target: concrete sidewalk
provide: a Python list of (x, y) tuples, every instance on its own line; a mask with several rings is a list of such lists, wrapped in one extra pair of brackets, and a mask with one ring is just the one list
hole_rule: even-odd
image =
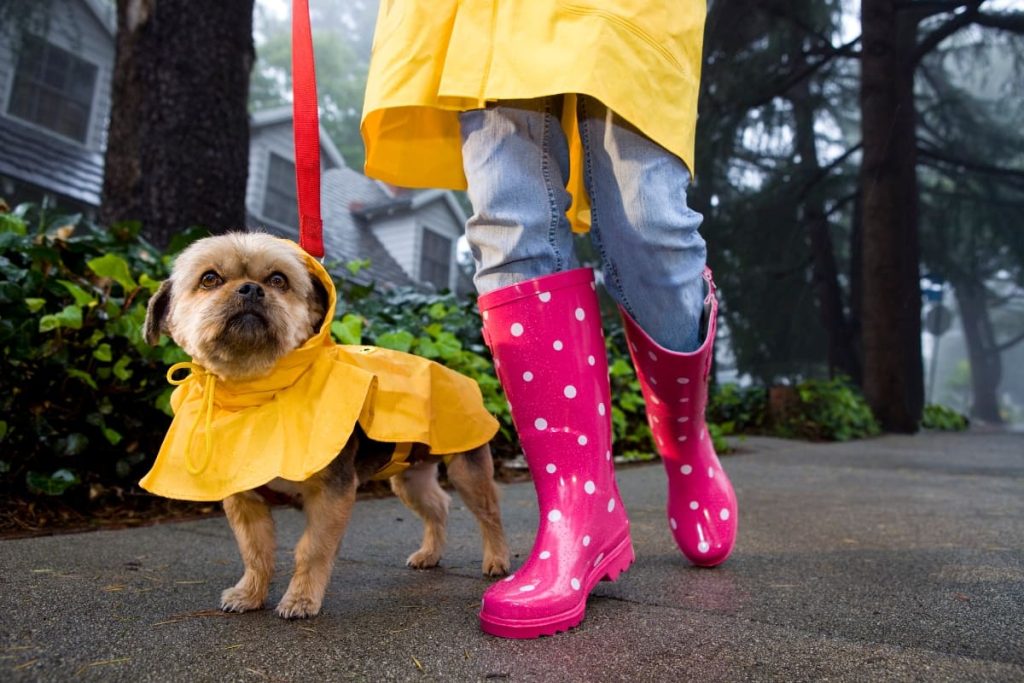
[[(620, 470), (620, 487), (632, 520), (638, 562), (618, 583), (599, 586), (580, 629), (537, 641), (504, 641), (479, 632), (475, 614), (486, 582), (479, 574), (478, 535), (470, 515), (456, 504), (443, 568), (422, 573), (404, 568), (403, 560), (418, 544), (420, 524), (393, 498), (359, 503), (320, 617), (306, 622), (284, 622), (268, 611), (228, 616), (215, 610), (220, 590), (236, 582), (241, 567), (230, 531), (222, 518), (128, 530), (0, 542), (0, 680), (115, 680), (124, 681), (408, 680), (665, 681), (692, 680), (1024, 680), (1024, 435), (971, 434), (883, 438), (833, 446), (749, 438), (740, 453), (723, 459), (740, 498), (740, 538), (731, 560), (714, 571), (688, 567), (671, 540), (664, 516), (664, 475), (659, 465)], [(535, 522), (532, 486), (505, 486), (503, 510), (514, 553), (528, 553)], [(290, 548), (301, 530), (301, 514), (282, 509), (276, 513), (280, 537), (279, 566), (288, 569)], [(276, 602), (286, 585), (286, 571), (275, 581), (270, 597)]]

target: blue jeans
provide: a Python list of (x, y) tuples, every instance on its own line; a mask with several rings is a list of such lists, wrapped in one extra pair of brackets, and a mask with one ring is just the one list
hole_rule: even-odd
[[(687, 207), (685, 194), (691, 177), (684, 163), (593, 98), (579, 96), (577, 112), (584, 155), (584, 180), (591, 202), (591, 239), (600, 256), (604, 284), (612, 296), (657, 343), (673, 351), (686, 352), (697, 349), (705, 293), (702, 275), (706, 260), (706, 245), (698, 230), (703, 216)], [(469, 195), (475, 212), (467, 224), (467, 238), (476, 263), (475, 285), (480, 293), (579, 266), (566, 213), (572, 200), (565, 187), (569, 176), (569, 152), (557, 110), (562, 98), (552, 98), (501, 102), (494, 106), (460, 113), (463, 157)]]

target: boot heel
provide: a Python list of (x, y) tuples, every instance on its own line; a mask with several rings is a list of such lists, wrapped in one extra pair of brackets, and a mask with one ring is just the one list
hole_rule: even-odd
[(635, 554), (630, 538), (627, 537), (624, 542), (605, 562), (603, 567), (600, 581), (614, 582), (631, 567), (635, 560)]

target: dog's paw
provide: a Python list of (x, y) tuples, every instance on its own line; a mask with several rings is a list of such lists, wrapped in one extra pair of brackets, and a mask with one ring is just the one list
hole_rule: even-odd
[(440, 559), (440, 553), (421, 549), (408, 557), (406, 561), (406, 565), (411, 568), (418, 569), (428, 569), (438, 566)]
[(221, 595), (220, 604), (220, 609), (226, 612), (232, 612), (241, 613), (259, 609), (263, 606), (264, 596), (257, 595), (250, 591), (235, 586), (224, 590)]
[(503, 556), (497, 555), (485, 556), (482, 565), (482, 571), (485, 576), (492, 577), (497, 577), (505, 575), (510, 571), (510, 559), (507, 553)]
[(321, 601), (317, 601), (307, 596), (297, 596), (287, 592), (275, 609), (276, 616), (286, 619), (301, 619), (314, 617), (318, 614), (321, 608)]

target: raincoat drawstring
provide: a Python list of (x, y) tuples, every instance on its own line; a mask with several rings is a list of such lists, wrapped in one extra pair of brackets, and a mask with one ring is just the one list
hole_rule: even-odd
[[(191, 453), (195, 432), (199, 424), (199, 420), (194, 421), (187, 440), (188, 448), (185, 457), (186, 469), (190, 474), (195, 476), (201, 474), (208, 466), (212, 451), (212, 422), (216, 379), (215, 375), (206, 371), (199, 365), (189, 362), (179, 362), (169, 368), (166, 375), (167, 381), (171, 384), (177, 386), (182, 384), (194, 375), (198, 376), (205, 375), (203, 394), (203, 403), (202, 410), (205, 414), (204, 418), (205, 428), (205, 443), (203, 458), (199, 467), (192, 464)], [(175, 379), (174, 374), (179, 370), (187, 370), (191, 374), (181, 379)]]

